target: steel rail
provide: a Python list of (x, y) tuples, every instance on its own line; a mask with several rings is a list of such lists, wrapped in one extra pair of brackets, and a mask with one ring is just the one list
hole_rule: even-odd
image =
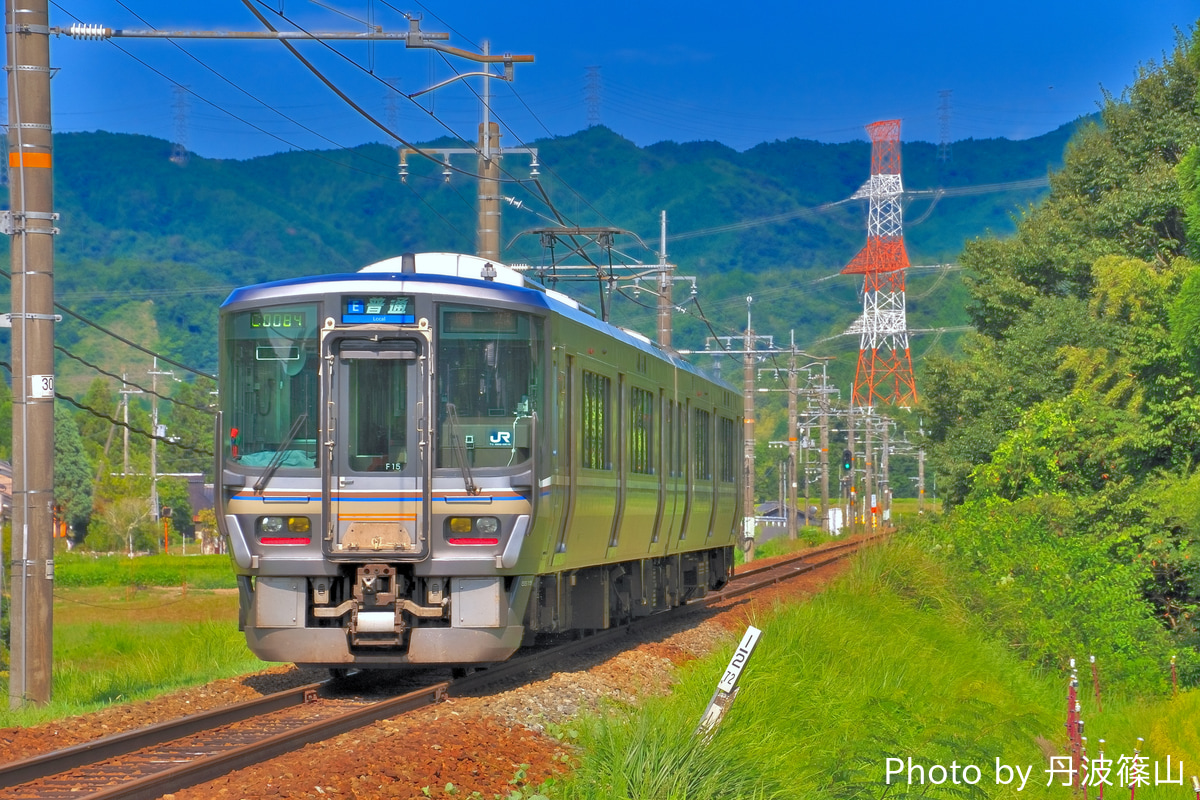
[(92, 764), (213, 728), (244, 721), (261, 715), (309, 702), (319, 693), (325, 683), (313, 683), (262, 697), (94, 740), (60, 750), (29, 757), (0, 767), (0, 788), (7, 788), (80, 767)]
[(449, 682), (441, 682), (391, 699), (372, 704), (331, 719), (318, 721), (227, 752), (205, 757), (108, 789), (84, 796), (80, 800), (155, 800), (163, 795), (196, 785), (298, 749), (308, 744), (328, 739), (375, 722), (439, 702), (444, 698)]

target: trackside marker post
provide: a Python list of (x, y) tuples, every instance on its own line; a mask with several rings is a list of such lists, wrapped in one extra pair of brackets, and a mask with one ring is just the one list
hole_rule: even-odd
[(716, 729), (736, 697), (739, 689), (737, 683), (751, 656), (761, 635), (761, 631), (753, 626), (749, 626), (722, 676), (695, 733), (707, 742), (712, 738)]

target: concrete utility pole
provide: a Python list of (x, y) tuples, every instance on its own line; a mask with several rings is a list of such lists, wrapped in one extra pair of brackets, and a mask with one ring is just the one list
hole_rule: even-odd
[(819, 400), (820, 420), (820, 454), (821, 486), (821, 529), (829, 534), (829, 400), (825, 364), (822, 362), (822, 376)]
[[(158, 402), (157, 379), (160, 375), (174, 377), (173, 371), (162, 371), (158, 369), (156, 356), (153, 360), (153, 367), (149, 374), (152, 378), (151, 396), (152, 410), (152, 428), (153, 436), (150, 441), (151, 485), (151, 518), (156, 521), (160, 519), (160, 500), (158, 492), (157, 443), (159, 437), (165, 436), (165, 426), (160, 426), (158, 414)], [(164, 545), (164, 555), (167, 549)]]
[(399, 170), (402, 181), (406, 181), (408, 174), (407, 156), (435, 154), (442, 158), (444, 166), (443, 174), (448, 182), (452, 173), (449, 163), (451, 155), (476, 155), (478, 184), (477, 207), (476, 253), (480, 258), (499, 262), (501, 253), (500, 171), (499, 158), (505, 154), (520, 153), (529, 155), (531, 159), (531, 178), (538, 177), (537, 149), (524, 147), (512, 148), (501, 148), (499, 125), (491, 120), (490, 105), (490, 83), (492, 78), (512, 81), (512, 61), (532, 61), (533, 56), (491, 56), (489, 42), (484, 41), (482, 48), (483, 54), (475, 59), (487, 64), (503, 60), (507, 74), (501, 76), (488, 71), (463, 74), (411, 95), (411, 99), (435, 90), (454, 80), (471, 76), (484, 77), (481, 97), (482, 115), (476, 148), (439, 148), (422, 152), (403, 147), (399, 153)]
[(53, 553), (54, 360), (53, 355), (54, 322), (53, 301), (54, 235), (53, 189), (48, 8), (47, 0), (6, 1), (6, 24), (9, 118), (10, 211), (4, 213), (4, 229), (11, 237), (12, 282), (13, 472), (11, 648), (9, 707), (15, 710), (29, 703), (42, 705), (50, 701), (52, 672)]
[(744, 525), (744, 545), (746, 561), (752, 561), (755, 553), (755, 521), (756, 515), (755, 498), (755, 355), (753, 347), (754, 339), (749, 307), (752, 298), (747, 297), (747, 325), (745, 337), (746, 346), (744, 356), (744, 463), (745, 475), (743, 501)]
[[(797, 406), (797, 383), (796, 350), (792, 347), (789, 368), (788, 407), (788, 441), (789, 463), (793, 469), (789, 483), (786, 514), (788, 539), (794, 541), (797, 535), (797, 497), (796, 472), (800, 473), (801, 479), (805, 481), (806, 505), (805, 509), (807, 525), (807, 478), (806, 471), (797, 470), (797, 425), (798, 421)], [(804, 434), (807, 439), (807, 429)]]
[(864, 453), (864, 491), (863, 495), (864, 507), (864, 526), (867, 532), (873, 532), (875, 527), (875, 518), (876, 504), (874, 474), (876, 466), (874, 461), (873, 415), (869, 408), (864, 415), (865, 440)]
[(923, 508), (925, 492), (925, 451), (923, 446), (918, 449), (918, 495), (917, 510), (918, 514), (923, 514)]
[(661, 210), (660, 239), (660, 251), (657, 308), (658, 334), (657, 339), (659, 346), (669, 351), (672, 344), (673, 327), (672, 318), (673, 305), (672, 301), (673, 267), (667, 262), (667, 210)]
[[(482, 258), (494, 261), (500, 261), (500, 233), (499, 158), (503, 152), (499, 145), (499, 124), (491, 121), (490, 106), (490, 78), (483, 79), (482, 106), (483, 120), (479, 127), (479, 169), (477, 243), (477, 254)], [(482, 46), (484, 56), (490, 56), (490, 43), (485, 40)]]
[[(719, 353), (708, 349), (702, 351), (686, 350), (677, 351), (682, 355), (707, 355), (730, 356), (740, 354), (744, 356), (744, 400), (743, 421), (744, 437), (743, 542), (747, 560), (752, 560), (754, 555), (755, 509), (755, 497), (754, 410), (755, 378), (754, 365), (760, 355), (777, 353), (772, 336), (756, 336), (753, 331), (750, 308), (754, 298), (747, 295), (747, 328), (744, 336), (720, 336), (715, 339), (721, 346)], [(742, 349), (736, 349), (732, 346), (733, 340), (741, 340)], [(766, 344), (766, 350), (759, 350), (757, 346), (760, 340)], [(714, 341), (710, 337), (708, 346)]]
[(846, 524), (852, 536), (856, 531), (857, 515), (855, 484), (855, 468), (856, 460), (854, 407), (852, 402), (848, 408), (847, 419), (847, 448), (850, 452), (850, 461), (851, 467), (846, 478), (846, 485), (845, 494), (848, 511)]
[(890, 443), (889, 432), (890, 419), (882, 418), (882, 427), (881, 460), (879, 482), (879, 488), (881, 516), (881, 524), (886, 521), (890, 521), (891, 500), (889, 462)]

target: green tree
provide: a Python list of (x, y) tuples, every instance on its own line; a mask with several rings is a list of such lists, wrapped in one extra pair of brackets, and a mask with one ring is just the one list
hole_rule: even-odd
[(117, 434), (114, 423), (106, 417), (116, 418), (119, 411), (119, 399), (111, 379), (97, 376), (90, 384), (87, 391), (80, 402), (91, 411), (80, 410), (77, 419), (79, 432), (89, 456), (98, 464), (102, 455), (108, 452)]
[(1172, 59), (1142, 67), (1133, 86), (1119, 98), (1106, 95), (1099, 122), (1085, 127), (1069, 144), (1062, 169), (1050, 175), (1051, 192), (1042, 204), (1026, 210), (1017, 223), (1017, 235), (1009, 239), (981, 238), (967, 244), (960, 262), (972, 271), (972, 318), (980, 333), (1002, 338), (1036, 296), (1087, 296), (1091, 290), (1092, 266), (1103, 255), (1123, 255), (1161, 266), (1186, 252), (1187, 236), (1178, 165), (1191, 148), (1200, 143), (1200, 121), (1196, 109), (1200, 61), (1195, 52), (1199, 28), (1190, 39), (1180, 38)]
[(160, 443), (159, 453), (161, 470), (165, 472), (211, 474), (214, 465), (212, 452), (215, 394), (215, 381), (199, 377), (196, 381), (177, 383), (167, 415), (161, 415), (168, 427), (168, 435), (178, 443), (176, 445)]
[(73, 416), (63, 404), (56, 403), (54, 411), (55, 458), (54, 465), (54, 501), (60, 508), (72, 530), (80, 534), (85, 533), (92, 510), (93, 486), (93, 468), (85, 452), (81, 438)]

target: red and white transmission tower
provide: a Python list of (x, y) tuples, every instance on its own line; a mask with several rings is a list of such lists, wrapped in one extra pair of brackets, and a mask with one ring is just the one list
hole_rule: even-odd
[(869, 199), (868, 235), (866, 245), (843, 270), (841, 274), (864, 274), (863, 315), (848, 332), (860, 332), (860, 351), (852, 393), (852, 404), (861, 408), (870, 408), (880, 401), (906, 407), (915, 405), (917, 396), (909, 349), (905, 305), (905, 273), (910, 263), (904, 246), (901, 199), (900, 120), (874, 122), (866, 127), (872, 143), (871, 177), (852, 197)]

